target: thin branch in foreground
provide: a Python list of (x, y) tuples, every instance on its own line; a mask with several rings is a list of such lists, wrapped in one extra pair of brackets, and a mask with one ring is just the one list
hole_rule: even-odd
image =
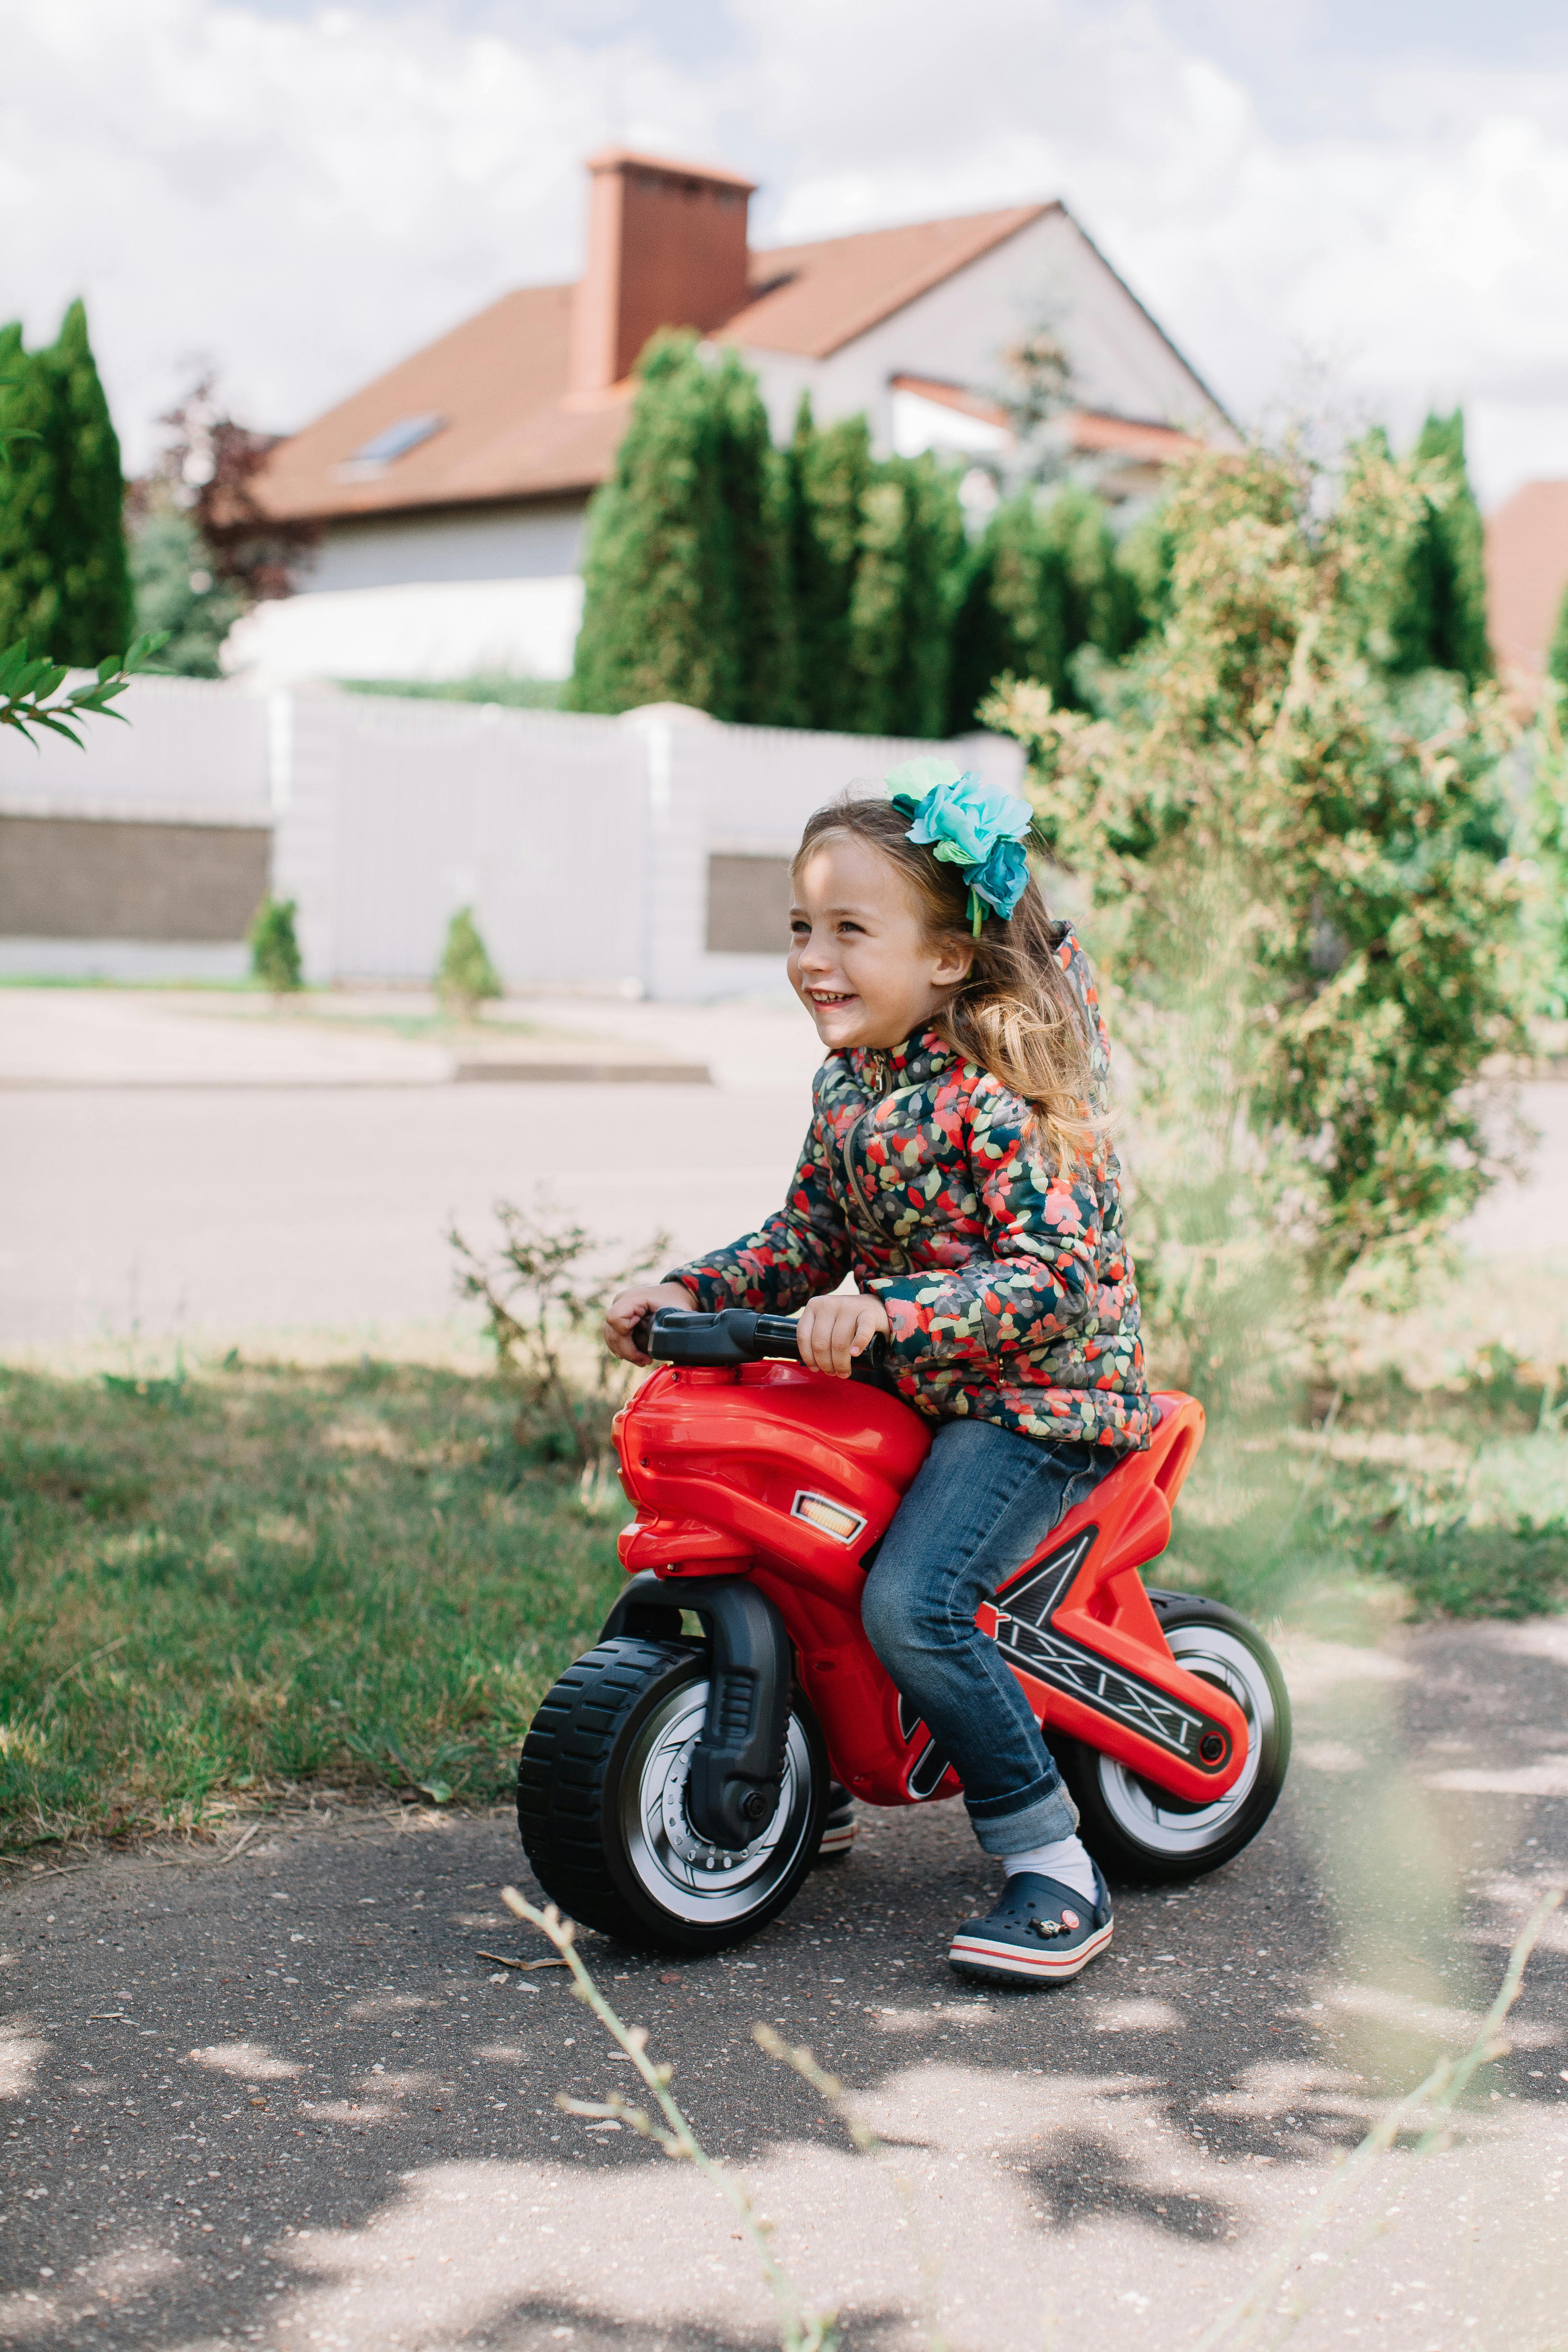
[[(772, 2027), (761, 2022), (752, 2027), (753, 2039), (765, 2053), (788, 2065), (820, 2095), (842, 2121), (857, 2151), (879, 2161), (889, 2154), (884, 2142), (851, 2105), (839, 2080), (821, 2068), (810, 2049), (787, 2043)], [(936, 2292), (942, 2261), (926, 2246), (912, 2183), (906, 2172), (888, 2169), (910, 2229), (921, 2284), (922, 2316), (927, 2352), (951, 2352), (940, 2329)]]
[[(1428, 2110), (1435, 2117), (1410, 2152), (1414, 2158), (1423, 2158), (1447, 2142), (1446, 2117), (1480, 2066), (1505, 2053), (1508, 2045), (1496, 2038), (1521, 1988), (1525, 1968), (1548, 1918), (1564, 1901), (1564, 1890), (1558, 1886), (1543, 1894), (1513, 1946), (1499, 1991), (1472, 2044), (1459, 2058), (1441, 2060), (1415, 2089), (1394, 2105), (1342, 2163), (1247, 2291), (1196, 2342), (1195, 2352), (1246, 2352), (1275, 2315), (1284, 2320), (1270, 2340), (1269, 2352), (1276, 2351), (1320, 2296), (1300, 2300), (1286, 2315), (1271, 2314), (1270, 2305), (1304, 2247), (1328, 2226), (1415, 2116)], [(1334, 2278), (1391, 2220), (1392, 2208), (1365, 2229), (1330, 2276)]]
[(811, 2314), (796, 2284), (775, 2258), (767, 2240), (772, 2225), (759, 2218), (742, 2185), (700, 2145), (688, 2119), (669, 2091), (671, 2066), (647, 2059), (646, 2028), (626, 2026), (602, 1993), (575, 1948), (575, 1927), (551, 1904), (541, 1912), (510, 1885), (501, 1889), (502, 1899), (512, 1914), (545, 1934), (572, 1972), (574, 1996), (591, 2010), (636, 2067), (664, 2119), (662, 2126), (647, 2110), (631, 2107), (617, 2093), (604, 2102), (578, 2101), (558, 2094), (555, 2103), (561, 2112), (622, 2123), (659, 2147), (670, 2158), (690, 2160), (731, 2207), (752, 2243), (779, 2315), (783, 2352), (837, 2352), (839, 2342), (834, 2314)]

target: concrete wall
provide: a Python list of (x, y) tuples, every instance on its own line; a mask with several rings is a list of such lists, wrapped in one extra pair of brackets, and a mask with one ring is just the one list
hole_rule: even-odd
[(396, 584), (548, 578), (575, 574), (581, 568), (585, 497), (424, 515), (351, 518), (335, 522), (299, 578), (301, 594)]
[(242, 938), (268, 885), (271, 835), (267, 827), (0, 814), (0, 938), (27, 937), (53, 940), (99, 940), (170, 944), (233, 942)]
[(219, 684), (179, 679), (142, 679), (116, 705), (134, 722), (88, 721), (85, 751), (51, 736), (32, 746), (13, 730), (0, 730), (0, 973), (139, 980), (168, 977), (212, 980), (240, 977), (247, 965), (242, 934), (265, 887), (273, 816), (267, 705)]
[[(878, 792), (885, 771), (929, 744), (724, 726), (679, 706), (658, 706), (615, 719), (287, 688), (254, 697), (233, 686), (139, 681), (124, 698), (132, 729), (79, 755), (61, 744), (36, 756), (25, 806), (16, 782), (35, 757), (23, 744), (0, 743), (0, 971), (209, 975), (243, 966), (242, 933), (263, 886), (262, 850), (269, 844), (269, 887), (298, 901), (300, 947), (310, 980), (424, 983), (432, 976), (452, 913), (471, 904), (493, 960), (510, 984), (606, 987), (682, 1002), (782, 986), (784, 871), (808, 814), (844, 791)], [(977, 737), (954, 749), (994, 781), (1016, 787), (1022, 769), (1016, 744)], [(97, 798), (82, 793), (104, 753)]]

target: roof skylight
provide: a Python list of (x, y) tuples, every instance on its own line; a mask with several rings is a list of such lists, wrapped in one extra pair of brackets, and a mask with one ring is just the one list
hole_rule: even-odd
[(428, 413), (405, 417), (384, 429), (354, 452), (349, 462), (353, 465), (387, 465), (416, 448), (442, 429), (447, 420), (438, 414)]

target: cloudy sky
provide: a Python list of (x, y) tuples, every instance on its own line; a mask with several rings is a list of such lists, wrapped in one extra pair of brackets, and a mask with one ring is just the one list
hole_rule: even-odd
[(583, 220), (582, 156), (607, 138), (743, 168), (763, 184), (752, 215), (759, 243), (1059, 194), (1237, 416), (1251, 422), (1305, 401), (1411, 431), (1429, 403), (1465, 402), (1482, 496), (1493, 503), (1531, 474), (1568, 472), (1568, 8), (1542, 0), (368, 0), (354, 7), (291, 0), (0, 0), (5, 64), (0, 93), (0, 310), (47, 336), (69, 297), (82, 291), (130, 462), (146, 457), (153, 418), (204, 358), (217, 365), (237, 414), (287, 429), (510, 285), (574, 275)]

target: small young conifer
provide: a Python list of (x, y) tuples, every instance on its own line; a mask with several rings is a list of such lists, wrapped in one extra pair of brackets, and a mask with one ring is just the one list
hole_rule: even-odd
[(252, 978), (276, 996), (299, 990), (302, 984), (302, 966), (296, 931), (297, 902), (292, 899), (281, 900), (269, 895), (258, 908), (247, 934)]
[(460, 1019), (471, 1019), (480, 1002), (498, 999), (503, 994), (501, 981), (491, 962), (469, 906), (456, 911), (448, 926), (441, 961), (435, 978), (436, 992), (444, 1007)]

